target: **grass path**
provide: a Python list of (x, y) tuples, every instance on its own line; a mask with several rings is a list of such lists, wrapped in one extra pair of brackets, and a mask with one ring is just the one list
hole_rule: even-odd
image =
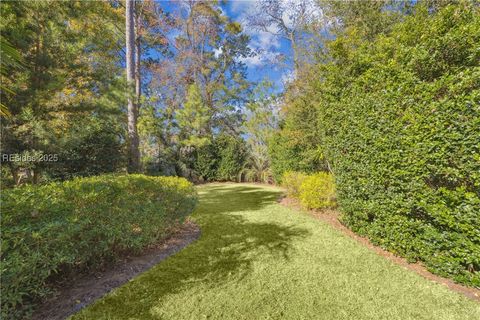
[(272, 187), (242, 184), (217, 184), (199, 187), (200, 202), (193, 218), (203, 231), (199, 240), (77, 314), (74, 319), (303, 319), (436, 319), (480, 319), (480, 304), (429, 281), (377, 255), (328, 225), (303, 213), (281, 206), (275, 202), (281, 191)]

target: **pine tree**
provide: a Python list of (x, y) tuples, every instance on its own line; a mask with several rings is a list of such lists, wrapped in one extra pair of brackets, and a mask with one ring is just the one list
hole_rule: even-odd
[(188, 86), (185, 102), (183, 108), (177, 112), (177, 122), (181, 131), (181, 141), (184, 146), (195, 147), (200, 147), (207, 144), (210, 140), (208, 126), (210, 119), (210, 112), (203, 100), (199, 86), (196, 84), (192, 84)]
[(126, 66), (128, 94), (128, 106), (127, 110), (128, 126), (129, 149), (128, 156), (128, 172), (138, 172), (140, 169), (140, 164), (139, 141), (137, 129), (137, 109), (131, 92), (134, 85), (135, 73), (135, 43), (134, 20), (134, 0), (126, 0)]

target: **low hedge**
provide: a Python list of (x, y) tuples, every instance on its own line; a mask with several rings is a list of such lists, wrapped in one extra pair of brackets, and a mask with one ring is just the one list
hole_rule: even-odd
[(91, 271), (126, 254), (134, 254), (165, 237), (193, 211), (197, 201), (196, 193), (192, 184), (183, 178), (169, 177), (151, 177), (140, 175), (104, 175), (39, 186), (29, 186), (3, 191), (1, 195), (2, 215), (2, 251), (1, 255), (2, 303), (2, 315), (4, 319), (21, 317), (30, 312), (35, 303), (52, 291), (52, 282), (67, 279), (77, 272)]
[(336, 206), (335, 185), (333, 175), (326, 172), (320, 172), (312, 174), (308, 174), (291, 171), (286, 171), (282, 177), (282, 186), (286, 188), (287, 196), (299, 200), (302, 206), (308, 209), (319, 209), (332, 208)]

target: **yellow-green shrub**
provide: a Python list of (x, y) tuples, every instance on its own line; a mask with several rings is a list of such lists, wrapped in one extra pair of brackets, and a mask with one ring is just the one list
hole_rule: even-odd
[(41, 186), (26, 186), (9, 190), (3, 190), (1, 194), (2, 216), (2, 250), (1, 254), (2, 304), (2, 318), (23, 318), (37, 301), (50, 292), (53, 279), (67, 279), (74, 273), (93, 270), (126, 254), (139, 252), (144, 248), (169, 235), (173, 227), (183, 222), (186, 216), (192, 212), (197, 201), (196, 193), (193, 185), (183, 178), (169, 177), (153, 177), (141, 175), (104, 175), (86, 178), (79, 178), (68, 181)]
[(288, 198), (289, 197), (295, 198), (299, 198), (300, 194), (300, 188), (303, 182), (307, 176), (306, 174), (299, 172), (291, 171), (287, 171), (283, 174), (282, 179), (282, 185), (286, 190)]
[(335, 185), (333, 175), (325, 172), (320, 172), (308, 175), (304, 173), (292, 171), (286, 171), (282, 177), (282, 186), (286, 189), (287, 197), (298, 199), (303, 207), (310, 209), (318, 209), (336, 207)]
[(300, 193), (299, 198), (302, 205), (306, 208), (311, 209), (315, 209), (330, 208), (335, 206), (335, 186), (333, 177), (331, 174), (324, 172), (320, 172), (315, 174), (307, 176), (303, 181), (300, 187)]

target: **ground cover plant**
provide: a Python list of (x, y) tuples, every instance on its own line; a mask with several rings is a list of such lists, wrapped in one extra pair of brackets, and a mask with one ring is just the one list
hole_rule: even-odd
[(72, 317), (73, 320), (102, 319), (317, 319), (436, 319), (477, 319), (480, 315), (480, 304), (447, 289), (391, 262), (321, 221), (307, 214), (284, 207), (276, 201), (284, 192), (278, 188), (244, 184), (210, 184), (199, 187), (199, 204), (191, 218), (202, 230), (201, 238), (187, 247)]
[(67, 182), (50, 184), (42, 186), (28, 186), (2, 191), (1, 197), (2, 213), (2, 251), (1, 255), (2, 303), (2, 318), (19, 318), (28, 313), (33, 304), (50, 292), (52, 281), (66, 279), (80, 272), (91, 271), (124, 255), (139, 253), (144, 248), (168, 236), (174, 227), (182, 223), (187, 215), (191, 213), (196, 203), (196, 193), (192, 184), (183, 178), (171, 177), (149, 177), (141, 175), (106, 175), (87, 178), (78, 178)]

